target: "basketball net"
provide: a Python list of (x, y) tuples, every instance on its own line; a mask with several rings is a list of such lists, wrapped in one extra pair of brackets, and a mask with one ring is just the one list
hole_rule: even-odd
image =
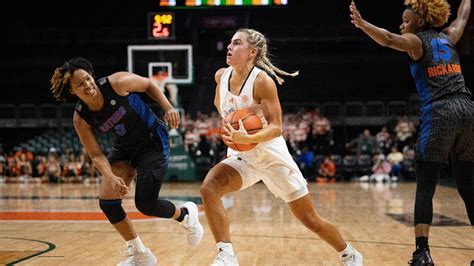
[(159, 71), (151, 77), (156, 83), (160, 89), (164, 92), (165, 90), (165, 86), (167, 82), (168, 78), (168, 72), (166, 71)]
[(172, 105), (176, 107), (178, 106), (178, 88), (176, 84), (166, 84), (169, 79), (168, 72), (166, 71), (159, 71), (154, 75), (150, 78), (155, 81), (158, 86), (163, 92), (164, 93), (166, 88), (168, 91), (169, 95), (169, 99)]

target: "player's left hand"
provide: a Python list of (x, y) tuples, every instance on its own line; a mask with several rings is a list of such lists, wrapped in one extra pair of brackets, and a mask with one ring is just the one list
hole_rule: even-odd
[(180, 117), (179, 112), (177, 112), (173, 107), (165, 112), (164, 120), (166, 124), (171, 126), (173, 128), (178, 128), (180, 121)]
[(247, 143), (251, 143), (249, 137), (241, 119), (239, 119), (239, 129), (235, 130), (230, 123), (226, 123), (224, 127), (224, 132), (225, 130), (226, 134), (223, 134), (222, 137), (226, 142), (230, 144), (237, 143), (245, 144)]
[(351, 23), (355, 25), (355, 27), (360, 28), (361, 28), (364, 26), (365, 22), (362, 17), (356, 6), (355, 2), (353, 1), (352, 1), (349, 7), (351, 13), (350, 17), (351, 19)]

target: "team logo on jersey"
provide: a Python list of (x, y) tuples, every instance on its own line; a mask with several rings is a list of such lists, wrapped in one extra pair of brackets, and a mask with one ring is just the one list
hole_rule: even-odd
[(233, 105), (235, 101), (234, 98), (230, 98), (228, 101), (228, 104)]
[(116, 102), (113, 98), (110, 102), (110, 103), (112, 106), (116, 105)]
[(98, 80), (98, 81), (100, 85), (104, 85), (106, 82), (106, 78), (102, 78)]
[[(113, 112), (115, 113), (105, 121), (99, 128), (102, 132), (106, 133), (107, 132), (116, 125), (118, 124), (121, 119), (125, 116), (126, 112), (125, 108), (122, 106), (120, 106), (117, 111)], [(120, 134), (125, 134), (125, 128), (122, 123), (122, 125), (117, 128), (115, 128), (117, 132), (120, 136), (124, 136)]]
[(241, 97), (241, 101), (244, 103), (248, 103), (249, 99), (250, 98), (246, 95), (242, 95)]
[(224, 115), (225, 118), (229, 113), (235, 112), (234, 111), (237, 109), (235, 107), (232, 107), (223, 111)]
[(76, 110), (80, 112), (82, 109), (82, 104), (78, 103), (76, 107)]

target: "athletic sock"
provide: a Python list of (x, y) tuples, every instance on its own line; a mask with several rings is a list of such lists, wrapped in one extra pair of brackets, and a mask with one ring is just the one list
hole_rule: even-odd
[(228, 243), (224, 242), (218, 242), (216, 245), (220, 252), (221, 251), (225, 251), (234, 256), (234, 253), (232, 243), (226, 242)]
[(343, 250), (339, 252), (340, 256), (343, 256), (345, 254), (349, 254), (353, 253), (353, 249), (351, 245), (350, 244), (346, 242), (346, 248)]
[(177, 218), (176, 219), (178, 222), (182, 222), (184, 219), (186, 214), (187, 216), (188, 212), (187, 208), (182, 207), (181, 209), (180, 207), (181, 212), (180, 216)]
[(428, 240), (428, 238), (426, 237), (416, 237), (416, 249), (423, 249), (421, 248), (429, 249)]
[(127, 241), (126, 240), (127, 247), (129, 251), (133, 253), (137, 252), (141, 252), (142, 253), (147, 251), (147, 249), (142, 242), (139, 236), (135, 237), (137, 238)]

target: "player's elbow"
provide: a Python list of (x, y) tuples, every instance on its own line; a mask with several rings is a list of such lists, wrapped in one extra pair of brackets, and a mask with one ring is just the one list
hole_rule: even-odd
[(273, 130), (272, 130), (274, 137), (278, 137), (282, 135), (283, 131), (282, 127), (278, 125), (273, 125)]
[(104, 159), (107, 160), (107, 159), (103, 153), (99, 152), (90, 151), (92, 152), (88, 152), (90, 158), (94, 165), (100, 164)]
[(381, 46), (388, 47), (392, 47), (394, 43), (394, 39), (390, 34), (386, 34), (383, 39), (379, 42)]

